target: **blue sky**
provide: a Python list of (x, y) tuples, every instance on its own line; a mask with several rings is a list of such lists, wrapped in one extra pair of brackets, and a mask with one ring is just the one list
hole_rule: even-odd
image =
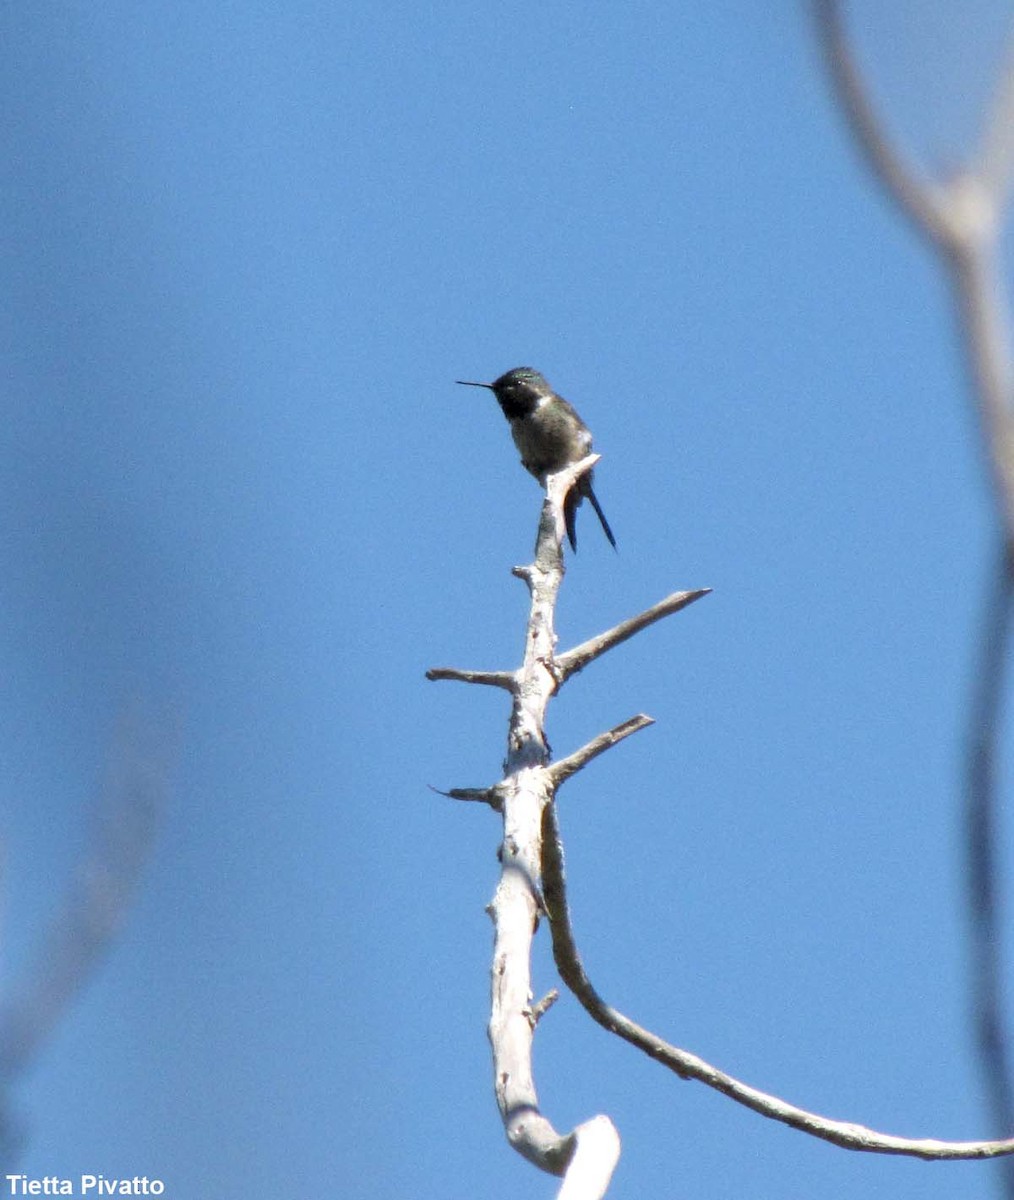
[[(596, 488), (620, 543), (615, 555), (584, 511), (557, 618), (564, 648), (684, 587), (715, 593), (588, 668), (551, 705), (549, 735), (559, 755), (640, 710), (658, 723), (593, 764), (560, 797), (576, 933), (600, 991), (637, 1020), (753, 1084), (820, 1112), (909, 1135), (970, 1138), (992, 1133), (971, 1049), (960, 818), (962, 741), (990, 548), (990, 510), (946, 292), (934, 263), (863, 172), (829, 98), (804, 11), (798, 5), (406, 4), (38, 4), (0, 13), (3, 158), (0, 336), (6, 385), (0, 489), (5, 980), (13, 980), (55, 907), (84, 835), (118, 714), (138, 697), (182, 726), (169, 808), (139, 898), (120, 939), (12, 1101), (27, 1132), (27, 1174), (159, 1175), (179, 1200), (278, 1195), (389, 1198), (553, 1196), (555, 1186), (506, 1147), (494, 1105), (485, 1032), (497, 824), (489, 811), (442, 800), (426, 788), (492, 783), (504, 752), (505, 696), (423, 679), (427, 666), (512, 667), (522, 653), (525, 592), (508, 569), (530, 555), (540, 501), (491, 396), (452, 384), (531, 363), (581, 409), (603, 456)], [(989, 1197), (996, 1168), (857, 1156), (810, 1140), (671, 1076), (602, 1032), (565, 996), (538, 1029), (535, 1070), (545, 1111), (560, 1129), (606, 1111), (625, 1143), (610, 1197)], [(959, 162), (1004, 29), (997, 3), (873, 5), (851, 6), (858, 44), (895, 128), (934, 166)], [(555, 983), (544, 937), (539, 940), (536, 988)]]

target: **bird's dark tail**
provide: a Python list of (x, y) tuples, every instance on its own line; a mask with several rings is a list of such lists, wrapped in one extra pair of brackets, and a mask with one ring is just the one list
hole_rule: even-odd
[(564, 504), (564, 513), (567, 535), (572, 551), (576, 553), (576, 515), (577, 509), (581, 502), (581, 495), (579, 489), (576, 485), (568, 492)]
[(576, 513), (583, 497), (587, 497), (591, 503), (602, 526), (604, 532), (611, 545), (616, 549), (616, 541), (607, 519), (598, 501), (587, 475), (569, 492), (564, 505), (564, 512), (567, 535), (572, 549), (576, 554)]
[(590, 482), (586, 482), (583, 491), (591, 503), (602, 526), (604, 532), (608, 540), (614, 549), (616, 549), (616, 541), (609, 524), (593, 490)]

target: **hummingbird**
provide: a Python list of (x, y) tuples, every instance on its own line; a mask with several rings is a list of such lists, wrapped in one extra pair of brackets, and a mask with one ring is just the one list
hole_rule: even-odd
[[(492, 382), (455, 381), (459, 384), (486, 388), (493, 391), (507, 420), (523, 466), (544, 486), (546, 477), (588, 456), (592, 450), (592, 435), (574, 408), (561, 396), (554, 391), (541, 373), (529, 367), (519, 367), (508, 371)], [(588, 470), (566, 497), (564, 512), (567, 534), (572, 550), (576, 552), (576, 512), (584, 497), (588, 498), (611, 545), (616, 548), (615, 538), (592, 487), (593, 470)]]

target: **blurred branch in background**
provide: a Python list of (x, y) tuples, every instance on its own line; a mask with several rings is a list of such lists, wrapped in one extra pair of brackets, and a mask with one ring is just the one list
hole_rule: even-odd
[[(842, 111), (875, 176), (939, 257), (949, 280), (993, 490), (1000, 544), (989, 588), (971, 716), (966, 789), (968, 895), (972, 922), (972, 987), (976, 1037), (998, 1134), (1014, 1131), (1014, 1109), (1008, 1040), (1004, 1031), (1001, 959), (1001, 911), (996, 875), (997, 741), (1001, 723), (1008, 651), (1014, 533), (1014, 367), (1010, 343), (1010, 312), (1001, 279), (999, 245), (1014, 159), (1014, 37), (1010, 41), (977, 149), (963, 168), (942, 179), (929, 179), (914, 170), (892, 143), (849, 44), (840, 4), (834, 0), (813, 0), (819, 39)], [(1005, 1189), (1014, 1198), (1014, 1161), (1005, 1161)]]
[[(1001, 722), (1006, 681), (1011, 609), (1009, 553), (1005, 552), (994, 573), (994, 583), (983, 620), (980, 661), (976, 673), (976, 691), (972, 704), (969, 736), (966, 811), (969, 899), (972, 917), (971, 971), (976, 1034), (991, 1104), (999, 1124), (1014, 1111), (1008, 1044), (1004, 1032), (1000, 914), (997, 859), (997, 730)], [(1014, 1195), (1014, 1171), (1008, 1169), (1005, 1186), (1008, 1195)]]
[(0, 1096), (0, 1165), (6, 1170), (17, 1155), (22, 1138), (10, 1111), (10, 1087), (33, 1065), (68, 1009), (77, 998), (118, 933), (132, 905), (143, 870), (151, 852), (158, 821), (166, 805), (169, 777), (177, 740), (175, 729), (155, 725), (131, 708), (118, 722), (102, 783), (92, 816), (88, 842), (54, 921), (22, 973), (0, 1002), (0, 1078), (4, 1091)]

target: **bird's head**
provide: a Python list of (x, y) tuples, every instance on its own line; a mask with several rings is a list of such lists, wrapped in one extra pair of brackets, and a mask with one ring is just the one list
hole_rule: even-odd
[(541, 373), (529, 367), (518, 367), (508, 371), (491, 383), (479, 383), (471, 381), (455, 381), (460, 384), (487, 388), (493, 391), (505, 414), (511, 419), (533, 412), (541, 399), (552, 392), (549, 383)]

